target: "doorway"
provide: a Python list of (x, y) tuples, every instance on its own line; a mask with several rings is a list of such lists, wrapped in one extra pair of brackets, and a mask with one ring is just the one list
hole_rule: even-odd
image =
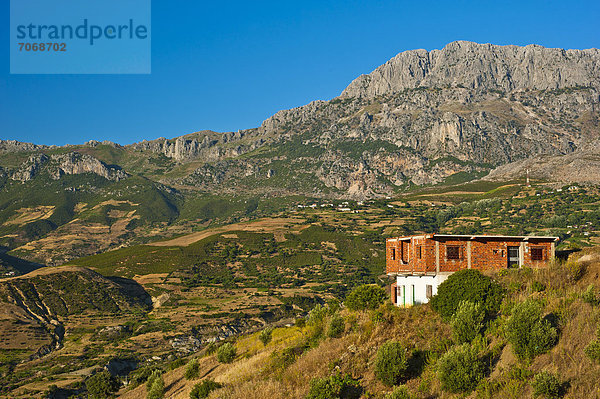
[(520, 266), (520, 248), (517, 246), (513, 247), (509, 246), (508, 249), (508, 268), (519, 268)]

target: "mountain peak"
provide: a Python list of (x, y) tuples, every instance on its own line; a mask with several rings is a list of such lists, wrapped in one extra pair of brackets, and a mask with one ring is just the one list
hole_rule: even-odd
[(350, 84), (342, 93), (341, 97), (373, 97), (419, 87), (463, 87), (476, 90), (499, 90), (507, 92), (526, 89), (535, 90), (560, 89), (579, 86), (600, 88), (600, 53), (599, 49), (575, 50), (568, 50), (531, 45), (526, 46), (483, 44), (467, 41), (453, 41), (440, 50), (411, 50), (400, 53), (367, 75), (361, 75)]

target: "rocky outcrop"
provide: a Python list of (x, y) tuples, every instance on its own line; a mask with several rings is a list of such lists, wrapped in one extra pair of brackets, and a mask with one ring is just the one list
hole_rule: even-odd
[(249, 136), (252, 131), (243, 131), (224, 133), (218, 133), (210, 131), (204, 131), (169, 140), (162, 138), (150, 141), (144, 141), (127, 146), (138, 151), (149, 151), (162, 154), (177, 161), (186, 161), (200, 159), (210, 162), (218, 161), (225, 158), (238, 156), (255, 149), (261, 146), (265, 142), (260, 138), (253, 140)]
[(537, 156), (520, 161), (503, 165), (491, 171), (483, 180), (502, 181), (517, 179), (523, 179), (528, 176), (534, 180), (541, 180), (565, 183), (569, 183), (600, 184), (600, 140), (597, 140), (570, 154), (559, 156)]
[(14, 180), (25, 182), (31, 180), (41, 169), (44, 164), (48, 162), (49, 157), (44, 154), (38, 153), (40, 154), (35, 154), (29, 157), (27, 161), (22, 164), (17, 170), (12, 173), (11, 178)]
[(65, 175), (87, 173), (94, 173), (109, 180), (118, 181), (130, 176), (119, 167), (107, 165), (101, 161), (89, 155), (75, 152), (65, 154), (48, 156), (42, 153), (38, 153), (30, 156), (19, 168), (12, 173), (11, 179), (25, 182), (34, 178), (44, 167), (48, 172), (51, 178), (56, 180)]
[(15, 140), (0, 140), (0, 153), (13, 152), (35, 151), (39, 151), (44, 149), (53, 148), (57, 148), (57, 146), (50, 146), (40, 145), (29, 143), (20, 142)]
[(500, 90), (508, 92), (518, 90), (542, 90), (561, 89), (578, 86), (600, 88), (600, 53), (599, 49), (577, 50), (569, 50), (545, 48), (537, 45), (519, 46), (501, 46), (461, 41), (457, 41), (449, 44), (440, 50), (414, 50), (400, 53), (368, 75), (362, 75), (353, 81), (342, 93), (342, 97), (372, 97), (420, 87), (462, 87), (475, 90)]
[(108, 180), (118, 181), (128, 177), (129, 175), (120, 168), (113, 166), (108, 166), (101, 161), (89, 155), (73, 152), (63, 155), (53, 156), (52, 159), (57, 165), (50, 171), (52, 179), (58, 179), (64, 175), (87, 173), (94, 173)]
[(177, 352), (187, 354), (193, 353), (198, 351), (206, 344), (213, 342), (221, 341), (240, 334), (255, 331), (264, 325), (264, 324), (252, 319), (235, 319), (228, 322), (202, 327), (194, 328), (191, 335), (184, 335), (173, 338), (169, 341), (171, 345)]

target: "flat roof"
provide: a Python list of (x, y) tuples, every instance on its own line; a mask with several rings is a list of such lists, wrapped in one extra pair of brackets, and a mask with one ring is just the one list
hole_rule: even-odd
[(442, 234), (429, 234), (425, 235), (407, 236), (402, 237), (392, 238), (388, 239), (388, 241), (400, 241), (409, 240), (412, 238), (419, 238), (442, 239), (462, 239), (475, 240), (498, 239), (521, 241), (537, 240), (550, 241), (559, 241), (559, 237), (551, 236), (524, 236), (502, 235), (464, 235)]

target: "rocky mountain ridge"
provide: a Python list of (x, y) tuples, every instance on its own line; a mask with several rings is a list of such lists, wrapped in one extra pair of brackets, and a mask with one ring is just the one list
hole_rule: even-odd
[(471, 90), (499, 90), (507, 92), (519, 90), (552, 90), (576, 87), (592, 87), (598, 90), (600, 83), (598, 79), (600, 75), (600, 49), (568, 50), (531, 45), (523, 47), (513, 45), (507, 46), (500, 46), (489, 44), (481, 44), (465, 41), (454, 41), (440, 50), (427, 51), (422, 49), (402, 52), (369, 74), (359, 76), (342, 92), (342, 97), (372, 97), (419, 87), (464, 87)]
[(36, 153), (32, 155), (15, 170), (10, 175), (11, 179), (25, 182), (33, 179), (45, 166), (51, 179), (57, 180), (64, 175), (69, 175), (87, 173), (94, 173), (108, 180), (118, 181), (130, 176), (119, 167), (106, 165), (105, 163), (92, 156), (75, 152), (48, 156), (43, 153)]
[[(459, 41), (451, 43), (439, 51), (414, 50), (402, 52), (369, 74), (358, 77), (338, 97), (328, 101), (314, 101), (304, 106), (278, 112), (266, 120), (257, 128), (225, 133), (203, 131), (168, 140), (164, 138), (110, 148), (123, 153), (123, 157), (166, 157), (155, 162), (164, 166), (151, 177), (165, 184), (212, 193), (298, 194), (361, 199), (391, 194), (411, 185), (435, 184), (481, 177), (495, 167), (536, 156), (569, 154), (600, 137), (600, 53), (598, 49), (578, 50), (551, 49), (538, 46), (500, 46)], [(58, 167), (65, 173), (91, 171), (107, 178), (120, 179), (125, 175), (116, 171), (108, 171), (100, 165), (78, 166)], [(35, 152), (52, 152), (52, 148), (2, 141), (0, 148)], [(34, 164), (13, 172), (5, 168), (5, 172), (23, 181), (36, 172)], [(102, 147), (97, 141), (86, 145), (92, 148)], [(170, 169), (185, 171), (170, 174)]]

